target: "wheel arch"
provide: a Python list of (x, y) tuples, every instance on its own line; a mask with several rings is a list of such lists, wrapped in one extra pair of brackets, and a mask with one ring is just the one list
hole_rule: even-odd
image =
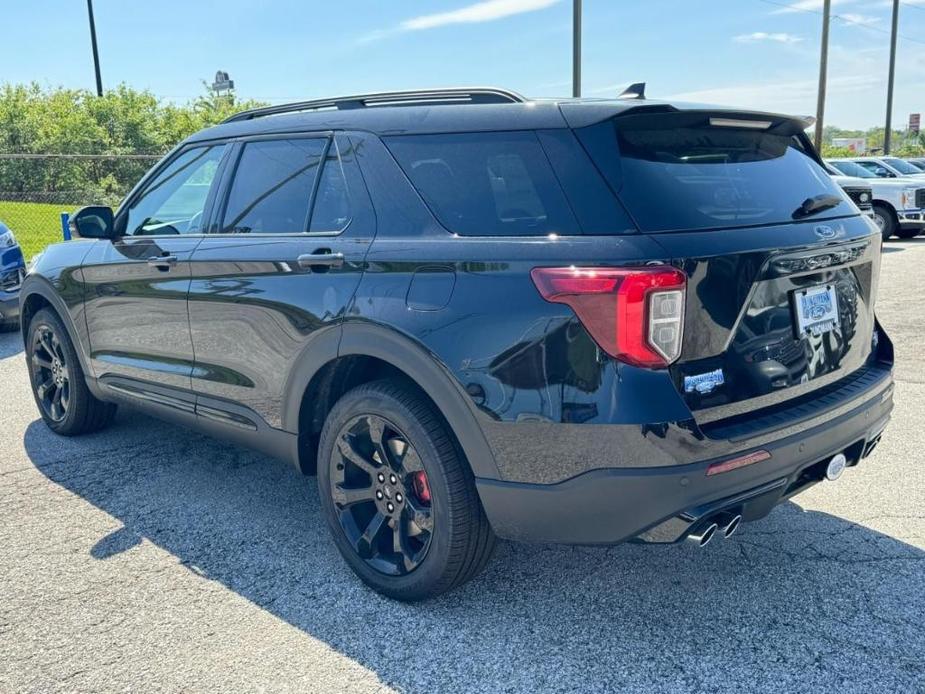
[(894, 223), (898, 225), (898, 215), (895, 206), (890, 202), (884, 199), (875, 199), (872, 203), (873, 206), (879, 206), (885, 208), (887, 212), (889, 212), (893, 219)]
[(20, 292), (20, 329), (24, 344), (27, 338), (28, 328), (32, 318), (36, 313), (44, 308), (51, 308), (63, 323), (66, 329), (77, 354), (82, 369), (88, 380), (92, 373), (81, 333), (77, 328), (70, 310), (51, 284), (44, 277), (33, 275), (27, 277)]
[(461, 386), (444, 365), (422, 346), (395, 330), (374, 324), (347, 324), (343, 326), (336, 352), (321, 361), (313, 351), (311, 365), (300, 364), (297, 377), (291, 380), (283, 414), (283, 423), (285, 430), (299, 433), (299, 450), (295, 457), (303, 472), (311, 473), (314, 467), (317, 436), (327, 414), (339, 398), (348, 390), (363, 383), (384, 378), (398, 378), (410, 383), (432, 402), (449, 427), (466, 458), (475, 477), (498, 479), (499, 475), (493, 456), (466, 395)]

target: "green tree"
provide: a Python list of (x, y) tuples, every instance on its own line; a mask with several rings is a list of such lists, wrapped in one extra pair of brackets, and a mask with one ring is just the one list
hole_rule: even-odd
[[(0, 84), (0, 192), (23, 194), (28, 191), (51, 193), (73, 192), (74, 202), (87, 199), (115, 201), (126, 193), (159, 156), (196, 131), (219, 122), (238, 111), (263, 105), (253, 101), (240, 102), (233, 93), (220, 95), (206, 87), (205, 94), (182, 106), (163, 102), (148, 91), (140, 91), (123, 84), (98, 97), (90, 91), (60, 88), (44, 89), (34, 83), (27, 85)], [(24, 159), (3, 158), (3, 154), (114, 155), (152, 155), (152, 159), (74, 159), (58, 158)]]

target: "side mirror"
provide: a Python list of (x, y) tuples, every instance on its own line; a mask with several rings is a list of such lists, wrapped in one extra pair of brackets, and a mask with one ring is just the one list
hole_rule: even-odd
[(102, 206), (87, 206), (80, 209), (71, 216), (69, 223), (70, 229), (73, 235), (83, 238), (98, 238), (105, 239), (112, 238), (115, 232), (113, 211), (110, 207)]

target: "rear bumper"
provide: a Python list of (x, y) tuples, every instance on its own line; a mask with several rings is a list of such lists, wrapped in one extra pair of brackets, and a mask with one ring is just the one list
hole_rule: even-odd
[(853, 467), (873, 448), (891, 416), (893, 384), (858, 397), (855, 407), (817, 427), (759, 446), (772, 455), (768, 460), (712, 476), (705, 474), (710, 464), (736, 456), (727, 456), (684, 465), (650, 468), (610, 468), (591, 471), (556, 484), (546, 485), (476, 479), (479, 494), (493, 528), (499, 536), (520, 541), (577, 544), (611, 544), (635, 538), (647, 542), (675, 542), (686, 536), (699, 522), (722, 510), (736, 510), (746, 521), (763, 517), (778, 503), (824, 478), (824, 463), (837, 453), (844, 452)]

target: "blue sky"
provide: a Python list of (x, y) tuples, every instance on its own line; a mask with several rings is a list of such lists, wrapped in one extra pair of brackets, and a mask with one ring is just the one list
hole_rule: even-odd
[[(235, 79), (239, 95), (275, 102), (320, 96), (414, 87), (486, 84), (509, 87), (534, 97), (570, 94), (571, 0), (390, 0), (263, 0), (151, 0), (94, 0), (105, 87), (124, 82), (170, 100), (183, 101), (201, 92), (200, 82), (223, 68)], [(614, 94), (630, 81), (647, 80), (649, 95), (809, 114), (814, 113), (822, 0), (585, 0), (583, 92), (587, 97)], [(94, 87), (84, 0), (32, 0), (4, 3), (4, 37), (0, 63), (0, 81), (35, 81), (47, 86)], [(865, 127), (883, 124), (890, 20), (890, 0), (833, 0), (827, 122), (845, 127)], [(904, 122), (911, 111), (925, 111), (925, 0), (904, 0), (901, 7), (894, 122)]]

